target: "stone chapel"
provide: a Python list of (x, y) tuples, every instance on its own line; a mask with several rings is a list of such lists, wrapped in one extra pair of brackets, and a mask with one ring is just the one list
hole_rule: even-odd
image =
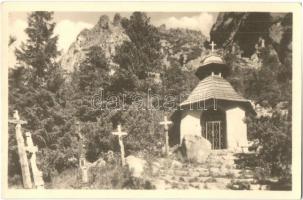
[(245, 116), (250, 113), (254, 113), (252, 106), (250, 101), (244, 98), (234, 90), (232, 86), (225, 78), (229, 73), (230, 69), (219, 54), (214, 51), (214, 45), (212, 42), (212, 52), (202, 60), (201, 64), (196, 70), (195, 74), (200, 80), (200, 81), (187, 98), (187, 99), (180, 104), (178, 110), (170, 117), (174, 122), (174, 124), (170, 131), (170, 145), (181, 144), (186, 135), (196, 135), (201, 136), (209, 141), (212, 149), (229, 149), (233, 150), (246, 148), (248, 146), (247, 133), (247, 125), (245, 120)]

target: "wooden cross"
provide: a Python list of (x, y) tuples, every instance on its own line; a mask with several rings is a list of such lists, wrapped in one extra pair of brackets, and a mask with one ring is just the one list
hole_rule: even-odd
[(20, 117), (17, 110), (15, 110), (14, 113), (14, 119), (8, 121), (11, 123), (16, 124), (15, 131), (16, 129), (16, 139), (18, 148), (19, 160), (21, 167), (22, 176), (24, 188), (28, 189), (33, 187), (32, 186), (32, 185), (30, 173), (28, 161), (25, 148), (24, 140), (21, 129), (21, 125), (23, 124), (27, 124), (27, 122), (22, 120), (20, 120)]
[(9, 121), (9, 123), (17, 124), (18, 125), (27, 124), (27, 121), (20, 120), (20, 117), (17, 110), (15, 110), (14, 113), (13, 117), (15, 118), (7, 121)]
[(168, 154), (169, 145), (168, 142), (169, 138), (168, 137), (168, 129), (170, 124), (172, 124), (172, 121), (168, 121), (167, 118), (167, 116), (164, 116), (164, 121), (160, 122), (159, 124), (164, 126), (165, 136), (165, 152), (167, 156)]
[(212, 47), (211, 52), (213, 53), (214, 52), (214, 48), (216, 45), (213, 40), (212, 43), (209, 45)]
[(117, 126), (117, 130), (116, 132), (112, 132), (113, 135), (117, 135), (119, 140), (120, 149), (121, 153), (121, 156), (122, 166), (126, 165), (125, 164), (125, 153), (124, 146), (123, 142), (122, 137), (123, 136), (127, 135), (127, 132), (122, 132), (121, 127), (121, 125), (119, 125)]
[(38, 150), (37, 146), (34, 145), (32, 139), (30, 131), (25, 133), (26, 137), (26, 141), (27, 145), (26, 150), (31, 153), (31, 155), (30, 160), (33, 177), (35, 187), (38, 189), (43, 189), (44, 187), (43, 175), (41, 171), (37, 168), (36, 159), (36, 152), (38, 152)]

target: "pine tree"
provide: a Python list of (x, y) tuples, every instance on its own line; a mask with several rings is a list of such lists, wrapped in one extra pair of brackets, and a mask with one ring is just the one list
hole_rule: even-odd
[(79, 74), (78, 72), (79, 80), (79, 88), (82, 92), (83, 90), (87, 89), (92, 92), (97, 89), (101, 88), (106, 89), (110, 84), (110, 78), (109, 74), (110, 70), (104, 53), (101, 47), (97, 46), (92, 46), (94, 47), (89, 48), (86, 55), (86, 59), (82, 62), (79, 68)]
[[(53, 12), (32, 12), (28, 17), (28, 26), (25, 31), (28, 37), (27, 41), (21, 45), (21, 48), (16, 50), (17, 64), (9, 73), (9, 114), (13, 113), (13, 110), (17, 109), (23, 119), (28, 121), (27, 125), (23, 127), (25, 131), (31, 131), (34, 143), (38, 145), (39, 149), (43, 148), (42, 163), (44, 177), (50, 177), (51, 171), (63, 169), (66, 159), (53, 159), (59, 157), (56, 153), (60, 147), (60, 152), (68, 151), (69, 144), (62, 139), (68, 137), (70, 130), (70, 124), (66, 123), (68, 113), (65, 112), (65, 97), (62, 91), (64, 80), (63, 75), (63, 71), (57, 61), (57, 57), (59, 53), (57, 49), (57, 41), (58, 37), (53, 35), (53, 31), (56, 23), (52, 22), (53, 16)], [(14, 156), (15, 142), (11, 136), (9, 153)], [(18, 164), (18, 160), (14, 157), (10, 157), (9, 168)], [(13, 127), (11, 127), (10, 135), (13, 136)]]
[(139, 12), (134, 12), (129, 19), (124, 18), (121, 22), (123, 28), (130, 39), (130, 41), (125, 41), (122, 46), (118, 49), (117, 54), (114, 59), (117, 64), (118, 62), (120, 69), (117, 74), (122, 83), (123, 82), (126, 89), (131, 89), (138, 84), (137, 82), (141, 80), (147, 79), (150, 72), (158, 72), (161, 66), (160, 39), (159, 34), (157, 28), (153, 26), (150, 22), (150, 18), (147, 17), (145, 13)]
[(31, 79), (34, 87), (46, 85), (46, 80), (50, 72), (57, 66), (56, 59), (60, 52), (57, 49), (57, 44), (58, 36), (54, 36), (53, 33), (56, 23), (52, 22), (53, 18), (53, 12), (36, 11), (38, 12), (32, 12), (28, 17), (28, 26), (25, 30), (28, 37), (26, 43), (22, 43), (21, 48), (16, 50), (16, 56), (19, 63), (17, 64), (20, 66), (25, 66), (31, 69), (32, 73)]

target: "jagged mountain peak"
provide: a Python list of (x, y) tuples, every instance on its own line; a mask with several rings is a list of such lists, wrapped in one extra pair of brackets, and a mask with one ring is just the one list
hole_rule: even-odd
[[(75, 68), (77, 69), (80, 64), (86, 57), (86, 50), (93, 46), (100, 46), (104, 51), (106, 57), (109, 63), (113, 64), (113, 58), (116, 52), (116, 48), (126, 41), (130, 40), (121, 24), (122, 18), (118, 12), (111, 21), (107, 15), (102, 15), (94, 26), (90, 29), (83, 29), (78, 35), (75, 41), (71, 45), (67, 52), (62, 57), (61, 64), (68, 72), (72, 72)], [(165, 60), (162, 62), (167, 66), (175, 65), (171, 63), (178, 62), (186, 68), (194, 68), (196, 63), (197, 64), (204, 49), (204, 43), (206, 38), (200, 31), (188, 29), (176, 28), (171, 28), (167, 29), (164, 25), (158, 28), (162, 50)]]
[(79, 66), (81, 62), (85, 59), (86, 55), (86, 50), (94, 46), (100, 46), (104, 51), (106, 57), (109, 63), (112, 63), (112, 59), (115, 54), (115, 48), (120, 45), (125, 41), (129, 39), (121, 25), (121, 18), (119, 14), (116, 14), (112, 22), (107, 15), (101, 15), (97, 23), (93, 28), (89, 29), (83, 29), (78, 35), (75, 42), (72, 43), (67, 52), (63, 55), (61, 60), (61, 64), (63, 68), (70, 72)]

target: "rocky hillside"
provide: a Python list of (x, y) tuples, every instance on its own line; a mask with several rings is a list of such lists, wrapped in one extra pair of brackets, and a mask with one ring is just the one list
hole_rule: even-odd
[(121, 19), (117, 14), (111, 22), (107, 15), (102, 15), (97, 24), (91, 29), (85, 29), (81, 31), (77, 37), (75, 42), (73, 42), (66, 53), (62, 56), (61, 63), (64, 69), (68, 71), (72, 71), (77, 68), (83, 59), (85, 58), (86, 50), (93, 46), (100, 46), (104, 50), (106, 58), (111, 62), (112, 58), (115, 54), (115, 48), (123, 43), (123, 41), (128, 40), (128, 36), (125, 33), (120, 23)]
[(205, 52), (204, 44), (207, 38), (199, 31), (192, 30), (186, 29), (168, 29), (163, 25), (159, 27), (162, 49), (164, 56), (164, 62), (168, 67), (176, 61), (183, 65), (185, 69), (191, 69), (200, 63), (201, 59), (201, 55)]
[(215, 24), (213, 26), (210, 33), (211, 39), (221, 47), (226, 48), (234, 44), (237, 44), (243, 52), (242, 57), (251, 57), (255, 53), (258, 46), (267, 47), (274, 51), (278, 56), (281, 63), (285, 64), (291, 60), (292, 42), (292, 14), (288, 13), (240, 13), (229, 12), (225, 13), (220, 13)]
[[(85, 29), (80, 32), (75, 42), (73, 42), (67, 52), (62, 56), (61, 63), (64, 69), (70, 72), (77, 68), (81, 62), (85, 57), (85, 53), (87, 49), (93, 46), (98, 46), (102, 47), (109, 62), (113, 63), (112, 59), (115, 54), (115, 48), (121, 45), (125, 41), (129, 39), (121, 25), (121, 19), (118, 14), (117, 14), (112, 21), (105, 15), (101, 16), (97, 24), (91, 29)], [(162, 50), (161, 50), (164, 55), (163, 64), (168, 67), (174, 64), (174, 62), (178, 62), (187, 69), (190, 68), (194, 65), (199, 64), (200, 60), (200, 56), (204, 49), (204, 44), (206, 37), (201, 32), (187, 29), (165, 29), (167, 28), (163, 25), (158, 28)]]

